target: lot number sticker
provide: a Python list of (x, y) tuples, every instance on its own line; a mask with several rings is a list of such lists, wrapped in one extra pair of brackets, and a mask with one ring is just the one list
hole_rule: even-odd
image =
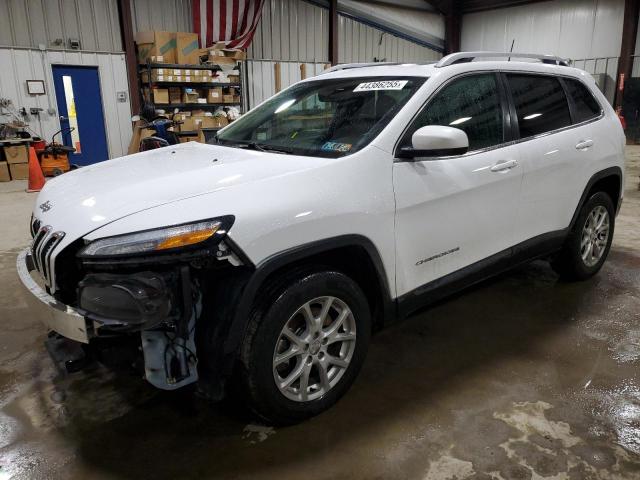
[(389, 81), (379, 81), (362, 83), (357, 86), (353, 91), (354, 92), (371, 91), (378, 90), (401, 90), (407, 84), (408, 80), (391, 80)]

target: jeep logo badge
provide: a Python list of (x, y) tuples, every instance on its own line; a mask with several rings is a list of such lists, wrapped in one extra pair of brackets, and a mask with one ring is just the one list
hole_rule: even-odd
[(49, 200), (39, 205), (39, 207), (43, 213), (49, 211), (52, 207), (52, 205)]

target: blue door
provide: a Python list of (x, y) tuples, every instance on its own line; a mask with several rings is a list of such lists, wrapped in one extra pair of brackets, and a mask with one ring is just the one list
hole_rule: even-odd
[(57, 136), (56, 141), (75, 148), (76, 152), (69, 155), (70, 163), (82, 166), (102, 161), (108, 159), (108, 152), (98, 71), (98, 67), (71, 66), (53, 65), (53, 72), (54, 83), (60, 122), (60, 126), (63, 130), (61, 138)]

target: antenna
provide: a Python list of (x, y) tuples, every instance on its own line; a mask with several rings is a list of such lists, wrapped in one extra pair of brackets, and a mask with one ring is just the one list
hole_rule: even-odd
[[(515, 37), (513, 40), (512, 38), (512, 42), (511, 47), (509, 52), (512, 53), (513, 51), (515, 41)], [(510, 58), (512, 57), (508, 57), (508, 61), (510, 61)]]

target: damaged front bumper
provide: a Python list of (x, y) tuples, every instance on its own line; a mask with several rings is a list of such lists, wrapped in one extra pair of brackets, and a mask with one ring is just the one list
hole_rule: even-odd
[(86, 320), (84, 316), (75, 309), (60, 302), (48, 293), (39, 282), (41, 280), (38, 273), (32, 276), (32, 272), (36, 269), (29, 248), (19, 254), (17, 260), (17, 271), (22, 283), (38, 300), (38, 310), (43, 323), (50, 329), (69, 339), (88, 344), (90, 339), (93, 335), (93, 326)]
[[(40, 318), (49, 329), (67, 339), (86, 344), (101, 337), (112, 338), (140, 334), (140, 346), (144, 360), (145, 379), (159, 389), (173, 390), (198, 381), (196, 349), (194, 338), (195, 321), (201, 310), (201, 300), (194, 301), (188, 281), (183, 286), (185, 300), (181, 307), (182, 312), (170, 315), (171, 301), (177, 301), (159, 276), (151, 276), (143, 274), (121, 275), (87, 275), (80, 285), (81, 297), (90, 299), (85, 302), (103, 314), (97, 314), (71, 307), (59, 301), (46, 291), (31, 256), (31, 251), (27, 249), (20, 253), (17, 260), (17, 272), (23, 284), (39, 301), (37, 305)], [(172, 329), (160, 323), (169, 320), (176, 326)], [(103, 299), (110, 300), (112, 304), (102, 303)], [(180, 275), (188, 277), (188, 269)]]

